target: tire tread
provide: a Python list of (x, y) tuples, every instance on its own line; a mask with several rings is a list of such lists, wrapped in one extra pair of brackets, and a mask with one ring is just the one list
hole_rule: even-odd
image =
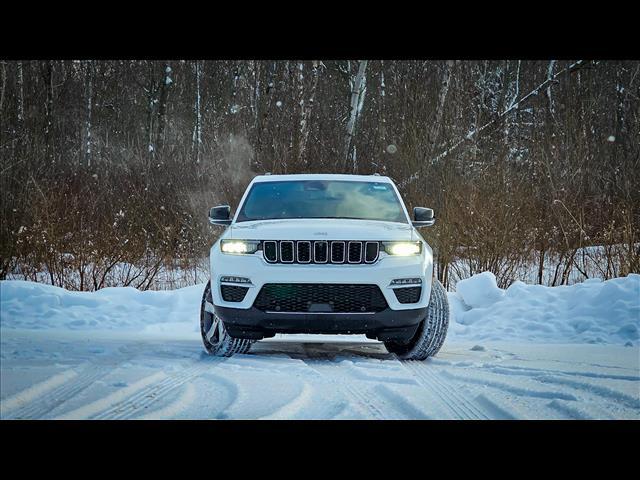
[(200, 318), (201, 326), (201, 334), (205, 350), (209, 355), (223, 357), (230, 357), (236, 354), (244, 354), (248, 353), (252, 344), (256, 341), (248, 339), (234, 338), (229, 335), (224, 328), (224, 338), (215, 345), (213, 345), (207, 341), (204, 335), (203, 325), (205, 312), (204, 307), (205, 303), (207, 300), (211, 301), (211, 289), (210, 282), (208, 282), (203, 293), (201, 305), (201, 314)]
[(436, 355), (443, 345), (448, 329), (450, 313), (446, 290), (438, 280), (433, 280), (429, 305), (424, 322), (416, 336), (408, 346), (398, 348), (396, 344), (389, 342), (385, 342), (385, 345), (389, 351), (396, 354), (400, 359), (407, 360), (424, 360), (429, 357)]

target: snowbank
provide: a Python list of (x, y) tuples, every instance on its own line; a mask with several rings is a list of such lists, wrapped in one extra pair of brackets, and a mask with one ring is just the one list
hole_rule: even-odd
[(449, 293), (449, 299), (455, 319), (451, 324), (449, 338), (476, 340), (497, 340), (560, 343), (589, 343), (636, 344), (640, 338), (640, 275), (635, 274), (606, 281), (590, 279), (582, 283), (569, 286), (549, 287), (538, 285), (530, 285), (517, 281), (505, 290), (498, 288), (493, 274), (485, 272), (458, 282), (456, 293)]
[(72, 292), (59, 287), (26, 281), (1, 281), (0, 286), (0, 324), (2, 328), (28, 329), (99, 330), (112, 330), (183, 333), (197, 332), (199, 327), (199, 310), (204, 284), (166, 291), (140, 291), (132, 287), (105, 288), (94, 292)]
[[(640, 338), (640, 274), (606, 281), (592, 280), (570, 286), (548, 287), (517, 282), (505, 290), (498, 288), (492, 273), (485, 272), (457, 283), (457, 293), (448, 293), (453, 314), (447, 340), (476, 341), (489, 340), (542, 343), (601, 343), (637, 345)], [(1, 281), (0, 286), (0, 326), (4, 329), (112, 330), (125, 333), (134, 331), (178, 337), (198, 338), (200, 302), (204, 284), (168, 291), (139, 291), (133, 288), (107, 288), (94, 292), (72, 292), (49, 285), (23, 281)]]

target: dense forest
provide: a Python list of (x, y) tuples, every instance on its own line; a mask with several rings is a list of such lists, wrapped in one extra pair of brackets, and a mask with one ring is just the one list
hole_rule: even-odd
[(92, 290), (116, 284), (155, 289), (161, 271), (196, 271), (220, 230), (207, 223), (208, 208), (224, 202), (234, 206), (254, 174), (321, 172), (389, 175), (397, 183), (409, 208), (428, 205), (436, 211), (437, 226), (422, 231), (435, 250), (438, 276), (450, 288), (459, 279), (487, 269), (495, 273), (502, 287), (520, 279), (553, 286), (591, 277), (610, 278), (640, 271), (640, 62), (572, 60), (410, 61), (363, 60), (269, 61), (32, 60), (0, 62), (0, 277), (35, 279), (74, 289)]

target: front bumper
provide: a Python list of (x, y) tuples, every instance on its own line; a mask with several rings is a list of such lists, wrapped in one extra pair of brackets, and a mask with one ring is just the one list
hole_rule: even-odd
[(230, 308), (214, 305), (216, 315), (222, 319), (227, 330), (230, 335), (237, 338), (260, 339), (273, 336), (277, 333), (345, 334), (365, 334), (369, 337), (381, 340), (393, 340), (404, 343), (414, 336), (421, 321), (426, 317), (427, 307), (395, 311), (388, 308), (380, 312), (363, 314), (355, 313), (277, 313), (263, 312), (255, 308), (245, 309)]

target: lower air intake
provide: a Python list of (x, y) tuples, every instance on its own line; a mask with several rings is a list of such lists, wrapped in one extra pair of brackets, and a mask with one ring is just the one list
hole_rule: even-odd
[(223, 300), (229, 302), (241, 302), (244, 298), (248, 289), (248, 287), (235, 286), (231, 285), (221, 285), (221, 292)]
[(364, 313), (379, 312), (388, 308), (385, 298), (377, 285), (329, 284), (264, 284), (254, 303), (254, 307), (262, 311), (279, 312), (304, 312), (347, 313)]
[(397, 288), (393, 290), (399, 303), (405, 304), (416, 303), (420, 300), (421, 293), (422, 287), (407, 287), (403, 288)]

